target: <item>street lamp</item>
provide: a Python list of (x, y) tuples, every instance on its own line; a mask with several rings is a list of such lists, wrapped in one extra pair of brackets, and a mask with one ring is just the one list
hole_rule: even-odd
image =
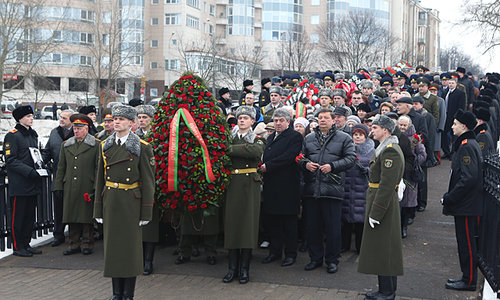
[[(170, 49), (171, 41), (173, 37), (175, 34), (175, 32), (172, 32), (168, 42), (168, 53), (167, 53), (169, 57), (172, 57)], [(168, 67), (168, 76), (167, 78), (168, 82), (168, 86), (170, 89), (170, 80), (171, 66), (170, 59), (168, 60), (168, 64), (170, 64)]]

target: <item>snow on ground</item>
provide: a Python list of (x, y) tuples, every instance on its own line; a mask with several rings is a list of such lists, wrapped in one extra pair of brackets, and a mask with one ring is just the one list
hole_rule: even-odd
[[(33, 123), (33, 128), (38, 134), (38, 140), (41, 147), (45, 147), (45, 146), (50, 134), (50, 131), (54, 128), (58, 126), (58, 121), (52, 120), (35, 119)], [(0, 144), (3, 144), (3, 141), (6, 134), (15, 127), (16, 123), (12, 117), (11, 119), (0, 119)]]

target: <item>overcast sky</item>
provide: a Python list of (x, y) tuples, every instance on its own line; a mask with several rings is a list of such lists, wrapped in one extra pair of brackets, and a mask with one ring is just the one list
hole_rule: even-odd
[(489, 51), (488, 54), (482, 55), (484, 48), (480, 48), (481, 39), (480, 32), (471, 30), (462, 25), (457, 25), (458, 21), (463, 18), (462, 8), (467, 1), (461, 0), (422, 0), (421, 3), (422, 7), (437, 9), (441, 20), (440, 37), (441, 35), (441, 49), (447, 48), (452, 46), (456, 46), (472, 57), (476, 62), (480, 64), (485, 72), (492, 71), (500, 71), (500, 47)]

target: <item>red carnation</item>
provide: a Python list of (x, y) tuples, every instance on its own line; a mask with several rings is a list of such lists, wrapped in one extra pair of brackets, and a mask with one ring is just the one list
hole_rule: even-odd
[(84, 193), (84, 200), (87, 202), (91, 202), (92, 199), (90, 197), (88, 193)]

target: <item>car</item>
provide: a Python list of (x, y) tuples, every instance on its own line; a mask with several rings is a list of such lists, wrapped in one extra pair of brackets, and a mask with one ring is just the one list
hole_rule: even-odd
[(1, 105), (2, 113), (2, 118), (12, 118), (12, 112), (15, 108), (14, 104), (6, 101), (3, 101)]
[[(41, 119), (52, 120), (53, 118), (53, 107), (51, 106), (45, 106), (41, 108), (43, 109), (37, 111), (36, 117), (37, 119)], [(74, 110), (70, 108), (67, 109), (73, 112), (74, 112)], [(60, 109), (61, 108), (57, 109), (60, 110)]]
[(155, 106), (160, 102), (162, 98), (154, 98), (147, 104), (154, 106)]

